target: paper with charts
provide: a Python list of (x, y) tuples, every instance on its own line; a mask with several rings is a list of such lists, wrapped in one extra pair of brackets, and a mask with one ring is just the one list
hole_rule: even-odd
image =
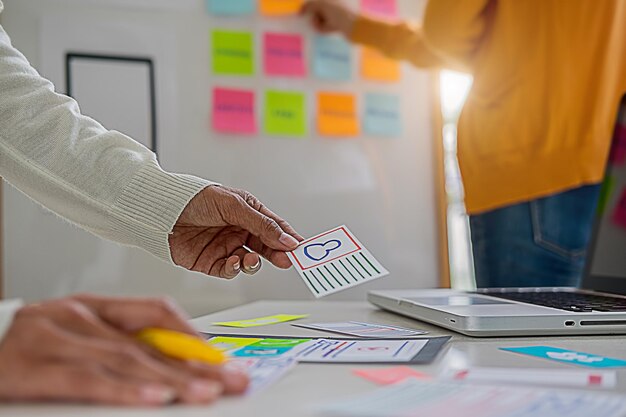
[(316, 298), (321, 297), (341, 291), (384, 276), (389, 273), (356, 238), (345, 226), (341, 226), (306, 240), (295, 250), (287, 254), (295, 268)]
[(504, 417), (587, 417), (593, 416), (612, 417), (623, 417), (626, 412), (626, 398), (620, 395), (595, 391), (565, 390), (530, 387), (422, 381), (413, 378), (405, 382), (396, 384), (340, 401), (317, 407), (320, 415), (339, 417)]

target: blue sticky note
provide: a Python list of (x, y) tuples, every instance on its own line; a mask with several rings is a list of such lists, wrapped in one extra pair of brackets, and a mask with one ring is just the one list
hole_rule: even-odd
[(316, 36), (313, 43), (312, 70), (313, 74), (317, 77), (324, 80), (347, 81), (351, 79), (352, 75), (352, 53), (350, 44), (341, 37), (333, 36)]
[(374, 136), (395, 137), (400, 136), (402, 132), (402, 124), (400, 102), (400, 97), (396, 95), (380, 93), (368, 93), (365, 97), (364, 124), (363, 129), (365, 134)]
[(529, 347), (499, 348), (501, 350), (533, 356), (564, 363), (596, 368), (622, 367), (626, 367), (626, 361), (621, 359), (609, 358), (597, 355), (568, 350), (547, 346), (533, 346)]
[(207, 9), (211, 14), (223, 16), (231, 16), (251, 14), (255, 11), (255, 0), (206, 0)]

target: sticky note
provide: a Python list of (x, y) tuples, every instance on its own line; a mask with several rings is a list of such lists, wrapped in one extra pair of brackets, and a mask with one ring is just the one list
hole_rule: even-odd
[(389, 273), (356, 238), (344, 225), (303, 241), (297, 249), (287, 254), (295, 268), (298, 272), (306, 285), (313, 294), (317, 298), (359, 285), (387, 275)]
[(365, 98), (364, 123), (364, 132), (369, 135), (387, 137), (396, 137), (401, 135), (402, 131), (402, 125), (400, 103), (400, 97), (392, 94), (378, 93), (366, 93)]
[(255, 110), (255, 95), (253, 91), (238, 90), (222, 88), (215, 88), (213, 91), (213, 103), (212, 122), (214, 130), (221, 133), (246, 134), (253, 134), (257, 133)]
[(246, 338), (228, 337), (218, 336), (207, 340), (208, 344), (216, 348), (224, 351), (228, 351), (233, 350), (247, 346), (255, 343), (263, 339), (257, 338)]
[(396, 0), (360, 0), (361, 12), (371, 15), (375, 17), (392, 18), (396, 18), (398, 15), (398, 11), (397, 4)]
[(265, 93), (265, 101), (264, 126), (266, 134), (285, 136), (304, 136), (306, 133), (306, 113), (305, 98), (304, 94), (295, 92), (275, 91), (270, 90)]
[(305, 0), (260, 0), (260, 10), (263, 15), (270, 16), (282, 16), (286, 15), (297, 14), (300, 10)]
[(626, 126), (618, 124), (615, 129), (614, 136), (614, 142), (610, 158), (611, 163), (618, 165), (623, 165), (626, 161)]
[(400, 366), (391, 368), (361, 369), (352, 371), (356, 375), (380, 385), (389, 385), (404, 381), (410, 378), (425, 379), (432, 379), (431, 376), (414, 370), (405, 366)]
[(359, 132), (359, 121), (356, 109), (356, 101), (354, 95), (341, 93), (330, 93), (327, 92), (318, 94), (318, 130), (321, 135), (328, 136), (356, 136)]
[(386, 57), (381, 53), (370, 48), (364, 47), (361, 51), (361, 74), (363, 78), (375, 81), (384, 82), (398, 82), (401, 78), (400, 65), (398, 62)]
[(610, 358), (592, 354), (579, 352), (558, 348), (547, 346), (530, 346), (528, 347), (500, 348), (501, 350), (533, 356), (558, 362), (596, 368), (617, 367), (626, 367), (626, 360)]
[(214, 325), (243, 328), (265, 326), (270, 325), (296, 320), (303, 318), (308, 317), (308, 315), (290, 315), (281, 314), (277, 315), (238, 321), (224, 322), (217, 322), (213, 323)]
[(615, 187), (615, 179), (613, 176), (607, 175), (602, 185), (598, 202), (597, 215), (599, 216), (603, 216), (605, 212), (610, 198), (614, 191)]
[(253, 35), (249, 32), (238, 32), (217, 30), (212, 32), (212, 64), (214, 73), (222, 75), (240, 75), (244, 76), (254, 74)]
[(287, 353), (291, 352), (294, 347), (310, 341), (312, 339), (262, 339), (262, 340), (238, 350), (233, 353), (233, 356), (238, 357), (269, 357), (285, 355)]
[(266, 75), (277, 76), (302, 77), (306, 76), (306, 69), (303, 46), (303, 39), (301, 35), (273, 33), (264, 33), (264, 67)]
[(255, 0), (206, 0), (207, 11), (212, 14), (220, 16), (231, 16), (252, 14), (255, 9)]
[(626, 228), (626, 189), (624, 189), (618, 201), (617, 205), (613, 214), (613, 222), (617, 225)]
[(350, 44), (342, 38), (337, 36), (316, 36), (313, 41), (312, 64), (313, 73), (317, 78), (325, 80), (346, 81), (350, 80), (352, 76), (353, 64), (352, 53)]

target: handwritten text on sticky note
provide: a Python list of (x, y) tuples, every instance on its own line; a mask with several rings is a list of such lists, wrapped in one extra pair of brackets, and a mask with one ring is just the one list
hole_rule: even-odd
[(318, 36), (314, 38), (312, 58), (313, 62), (312, 66), (314, 75), (321, 79), (328, 80), (349, 81), (352, 75), (352, 49), (348, 42), (342, 38), (333, 36)]
[(365, 97), (364, 126), (364, 130), (366, 134), (374, 136), (391, 137), (396, 137), (400, 135), (402, 130), (402, 123), (400, 109), (400, 99), (397, 95), (381, 93), (368, 93)]
[(305, 0), (260, 0), (260, 10), (263, 15), (270, 16), (279, 16), (297, 14), (300, 10)]
[(265, 99), (264, 127), (266, 133), (275, 135), (286, 136), (304, 136), (306, 133), (306, 115), (305, 96), (301, 93), (271, 90), (266, 92)]
[(356, 101), (354, 95), (350, 94), (323, 92), (318, 94), (318, 129), (320, 134), (327, 136), (356, 136), (359, 132), (359, 123), (356, 110)]
[(213, 70), (215, 74), (232, 75), (252, 75), (254, 71), (253, 36), (250, 32), (243, 32), (221, 31), (212, 31), (212, 58)]
[(361, 53), (361, 74), (363, 78), (375, 81), (386, 82), (398, 82), (401, 77), (400, 66), (398, 62), (386, 57), (379, 52), (369, 48), (363, 47)]
[(303, 39), (301, 35), (274, 33), (266, 33), (264, 36), (264, 65), (266, 74), (278, 76), (304, 77), (306, 73), (303, 44)]
[(249, 91), (220, 88), (215, 88), (213, 92), (213, 106), (212, 121), (215, 131), (223, 133), (246, 134), (255, 134), (257, 130), (255, 112), (255, 97), (253, 91)]

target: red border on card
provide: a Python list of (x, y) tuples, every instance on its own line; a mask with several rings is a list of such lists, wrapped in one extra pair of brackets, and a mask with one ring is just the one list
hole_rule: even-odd
[(342, 255), (319, 263), (306, 268), (303, 267), (295, 252), (291, 252), (298, 265), (302, 271), (305, 271), (325, 264), (359, 251), (363, 248), (357, 243), (346, 229), (345, 227), (341, 226), (334, 229), (319, 235), (306, 240), (300, 243), (300, 246), (324, 236), (335, 232), (341, 229), (349, 239), (353, 242), (357, 249)]

